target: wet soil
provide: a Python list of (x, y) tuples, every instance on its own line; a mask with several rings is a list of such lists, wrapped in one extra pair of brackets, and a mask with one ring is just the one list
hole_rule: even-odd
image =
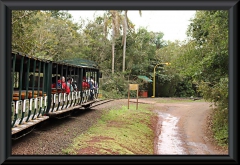
[[(213, 137), (211, 130), (211, 118), (212, 108), (210, 103), (202, 101), (200, 102), (196, 101), (188, 102), (166, 103), (158, 103), (158, 102), (151, 100), (153, 106), (152, 108), (158, 115), (158, 123), (156, 129), (156, 133), (155, 144), (154, 148), (155, 154), (168, 155), (228, 155), (228, 149), (225, 147), (218, 146)], [(145, 102), (147, 101), (145, 98)]]

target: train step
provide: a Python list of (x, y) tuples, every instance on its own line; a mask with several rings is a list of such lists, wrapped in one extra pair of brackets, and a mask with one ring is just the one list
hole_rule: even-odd
[(42, 116), (40, 117), (35, 119), (27, 122), (23, 124), (19, 125), (16, 125), (18, 126), (12, 128), (12, 135), (17, 133), (21, 131), (37, 124), (43, 121), (48, 119), (50, 117), (48, 116)]

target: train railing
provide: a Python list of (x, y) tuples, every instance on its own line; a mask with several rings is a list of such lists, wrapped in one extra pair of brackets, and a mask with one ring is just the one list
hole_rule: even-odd
[(38, 97), (34, 98), (12, 101), (12, 127), (23, 124), (31, 120), (33, 120), (37, 118), (43, 116), (41, 115), (45, 114), (47, 106), (47, 96), (41, 96), (43, 97)]
[[(18, 126), (34, 120), (43, 116), (47, 114), (46, 110), (47, 106), (47, 96), (43, 96), (45, 97), (40, 97), (21, 100), (16, 101), (12, 101), (12, 127), (16, 127)], [(67, 95), (66, 93), (60, 93), (52, 94), (52, 99), (50, 108), (49, 112), (63, 111), (67, 109), (72, 107), (73, 108), (87, 102), (91, 101), (90, 98), (90, 91), (88, 88), (88, 90), (72, 92), (71, 93)]]

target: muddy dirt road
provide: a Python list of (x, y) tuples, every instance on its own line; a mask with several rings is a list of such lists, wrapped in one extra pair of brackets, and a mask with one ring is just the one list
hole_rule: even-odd
[[(186, 155), (184, 154), (191, 155), (200, 155), (198, 154), (207, 155), (214, 155), (218, 154), (222, 155), (228, 155), (227, 150), (217, 146), (211, 138), (211, 134), (209, 129), (208, 122), (210, 111), (209, 103), (201, 102), (190, 102), (186, 103), (171, 103), (155, 104), (156, 109), (159, 115), (158, 129), (160, 129), (161, 133), (157, 140), (158, 141), (156, 147), (157, 154), (165, 154)], [(159, 108), (163, 110), (157, 110)]]
[(202, 101), (183, 102), (169, 103), (165, 103), (168, 99), (161, 101), (164, 103), (159, 103), (159, 100), (153, 99), (140, 99), (139, 102), (151, 104), (153, 105), (152, 110), (158, 113), (159, 120), (156, 129), (156, 136), (154, 150), (155, 154), (168, 155), (228, 155), (228, 149), (217, 146), (213, 139), (212, 140), (211, 133), (209, 127), (209, 122), (211, 110), (210, 103)]

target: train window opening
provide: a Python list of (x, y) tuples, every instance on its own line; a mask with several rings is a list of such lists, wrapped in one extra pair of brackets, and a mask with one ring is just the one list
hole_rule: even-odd
[[(39, 84), (41, 90), (43, 87), (43, 82), (44, 84), (43, 78), (44, 80), (44, 74), (42, 73), (38, 74), (38, 73), (33, 74), (35, 73), (30, 72), (29, 75), (28, 79), (29, 81), (29, 89), (32, 89), (34, 86), (34, 89), (37, 89)], [(40, 78), (40, 82), (39, 80)], [(33, 82), (34, 80), (34, 84)]]

